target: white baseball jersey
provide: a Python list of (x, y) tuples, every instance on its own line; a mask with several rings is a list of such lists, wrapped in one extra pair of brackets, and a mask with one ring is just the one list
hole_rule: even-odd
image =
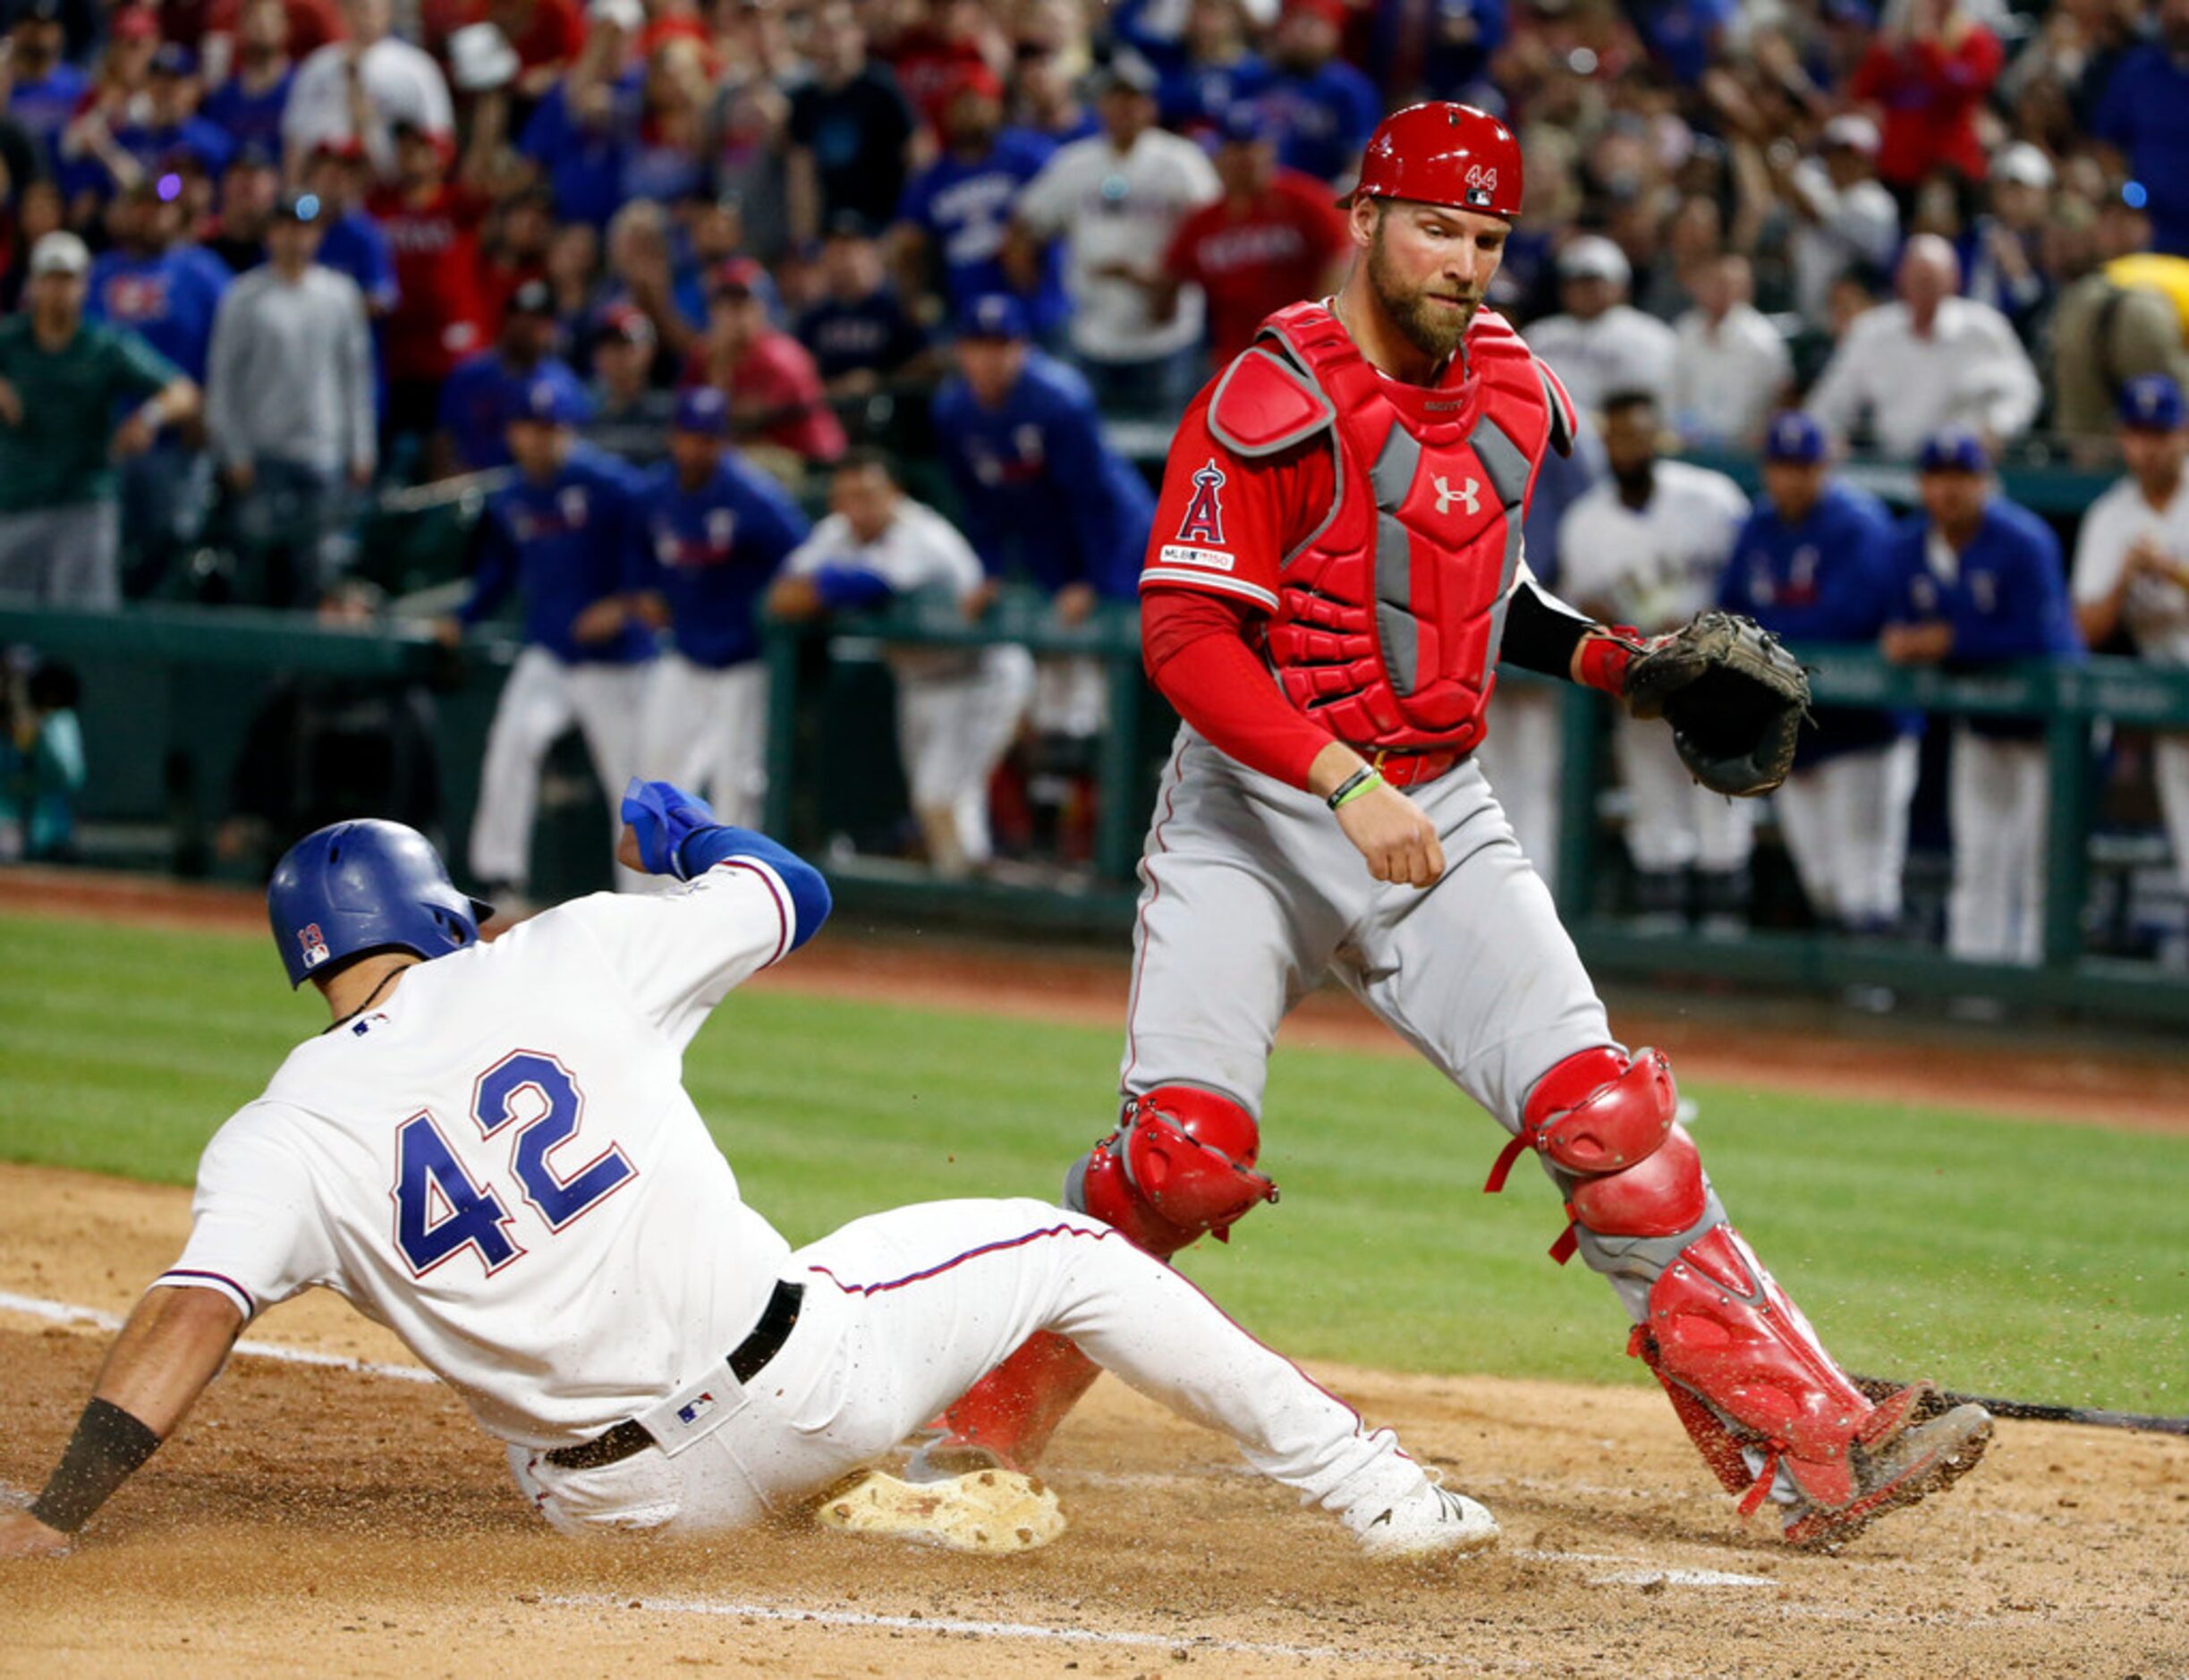
[[(2164, 510), (2152, 507), (2132, 476), (2125, 477), (2099, 497), (2084, 514), (2076, 545), (2073, 572), (2073, 595), (2078, 605), (2105, 598), (2117, 584), (2129, 549), (2146, 538), (2176, 561), (2189, 561), (2189, 481), (2178, 487)], [(2141, 655), (2155, 663), (2189, 666), (2189, 592), (2171, 581), (2146, 574), (2132, 583), (2123, 605), (2123, 617)]]
[[(861, 542), (841, 513), (826, 516), (784, 564), (785, 575), (806, 576), (829, 567), (853, 568), (879, 575), (900, 597), (934, 590), (961, 600), (979, 587), (985, 575), (975, 550), (954, 524), (937, 511), (908, 496), (901, 498), (889, 526), (873, 542)], [(889, 665), (899, 678), (960, 677), (971, 675), (980, 660), (977, 650), (894, 644), (885, 650)]]
[(201, 1158), (189, 1244), (157, 1285), (211, 1287), (249, 1317), (316, 1284), (331, 1288), (391, 1330), (459, 1392), (488, 1432), (523, 1447), (567, 1444), (659, 1401), (736, 1345), (757, 1323), (790, 1251), (783, 1236), (742, 1201), (736, 1179), (680, 1084), (683, 1050), (727, 990), (793, 945), (795, 906), (774, 870), (739, 858), (660, 896), (590, 895), (542, 914), (497, 938), (411, 968), (370, 1011), (297, 1047), (265, 1090), (224, 1125)]
[(1627, 303), (1620, 303), (1585, 321), (1569, 314), (1554, 315), (1534, 323), (1523, 333), (1528, 344), (1563, 381), (1576, 407), (1588, 413), (1599, 412), (1609, 397), (1625, 392), (1645, 391), (1663, 403), (1669, 395), (1677, 343), (1672, 327)]
[(1569, 507), (1559, 527), (1560, 593), (1571, 601), (1605, 606), (1613, 618), (1652, 634), (1679, 626), (1714, 604), (1722, 574), (1750, 510), (1747, 498), (1728, 477), (1684, 462), (1665, 459), (1655, 465), (1653, 491), (1646, 507), (1637, 513), (1622, 502), (1616, 481), (1608, 478), (1591, 487)]

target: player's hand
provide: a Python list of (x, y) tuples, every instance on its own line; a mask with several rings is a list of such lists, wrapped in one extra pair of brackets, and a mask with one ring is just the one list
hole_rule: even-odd
[(451, 648), (460, 647), (464, 638), (466, 629), (461, 620), (451, 615), (434, 620), (433, 632), (436, 639), (441, 645)]
[(615, 852), (615, 861), (625, 869), (635, 873), (648, 874), (635, 830), (626, 823), (621, 830)]
[(112, 441), (113, 454), (117, 459), (124, 459), (143, 454), (151, 447), (156, 436), (153, 425), (141, 409), (132, 413), (115, 431)]
[(622, 632), (631, 619), (624, 601), (617, 596), (594, 601), (581, 611), (573, 622), (571, 633), (575, 641), (582, 644), (592, 644), (608, 641)]
[(963, 598), (960, 608), (968, 623), (979, 622), (991, 610), (998, 596), (999, 586), (995, 579), (985, 578)]
[(778, 577), (770, 587), (766, 598), (766, 610), (772, 617), (791, 622), (805, 622), (819, 617), (826, 608), (818, 586), (810, 576)]
[(65, 1555), (72, 1548), (71, 1538), (37, 1520), (26, 1509), (0, 1514), (0, 1560), (14, 1558), (55, 1557)]
[(1880, 650), (1885, 659), (1896, 664), (1935, 664), (1947, 657), (1953, 646), (1953, 628), (1949, 622), (1940, 621), (1936, 623), (1890, 624), (1884, 629), (1880, 640)]
[(13, 383), (4, 378), (0, 378), (0, 421), (11, 427), (21, 426), (23, 419), (23, 411), (21, 397)]
[(255, 463), (246, 458), (232, 463), (223, 470), (223, 476), (231, 491), (239, 495), (247, 495), (253, 489), (256, 480)]
[(1059, 624), (1066, 627), (1075, 627), (1085, 623), (1093, 613), (1098, 598), (1093, 586), (1084, 582), (1074, 582), (1058, 590), (1054, 599), (1054, 611)]
[(1387, 784), (1379, 784), (1334, 813), (1342, 831), (1362, 853), (1374, 879), (1425, 889), (1439, 879), (1447, 865), (1434, 823), (1409, 796)]

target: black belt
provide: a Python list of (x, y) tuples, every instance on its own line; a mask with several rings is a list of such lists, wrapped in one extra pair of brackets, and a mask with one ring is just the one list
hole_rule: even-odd
[[(779, 1279), (756, 1327), (725, 1359), (729, 1369), (741, 1385), (750, 1383), (780, 1350), (798, 1320), (805, 1285)], [(616, 1464), (656, 1445), (653, 1436), (634, 1418), (619, 1422), (591, 1440), (547, 1452), (544, 1461), (561, 1469), (579, 1471), (599, 1468)]]

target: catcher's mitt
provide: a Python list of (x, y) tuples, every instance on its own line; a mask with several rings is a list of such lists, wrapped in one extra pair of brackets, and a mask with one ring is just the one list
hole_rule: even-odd
[(1806, 672), (1782, 644), (1749, 617), (1710, 610), (1679, 631), (1650, 642), (1626, 669), (1623, 692), (1632, 715), (1641, 718), (1663, 717), (1671, 725), (1676, 751), (1697, 782), (1715, 792), (1737, 797), (1764, 794), (1782, 784), (1793, 761), (1797, 733), (1811, 700)]

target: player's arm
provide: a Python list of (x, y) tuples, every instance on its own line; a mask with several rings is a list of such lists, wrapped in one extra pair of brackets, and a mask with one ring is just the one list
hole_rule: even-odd
[(38, 1499), (27, 1509), (0, 1516), (0, 1558), (56, 1555), (68, 1549), (72, 1538), (177, 1427), (225, 1359), (245, 1319), (232, 1300), (216, 1289), (178, 1286), (150, 1289), (140, 1302), (117, 1336), (64, 1452)]
[(1642, 637), (1630, 627), (1602, 623), (1577, 610), (1547, 590), (1530, 573), (1523, 558), (1509, 599), (1499, 655), (1501, 662), (1565, 679), (1618, 697), (1623, 694), (1626, 668), (1645, 646)]

